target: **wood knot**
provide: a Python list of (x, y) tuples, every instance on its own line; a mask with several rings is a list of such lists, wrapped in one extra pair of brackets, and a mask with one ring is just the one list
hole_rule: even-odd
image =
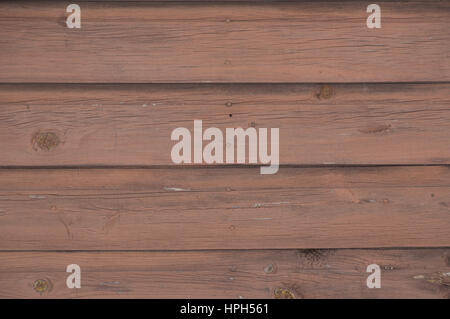
[(322, 85), (319, 90), (320, 91), (316, 93), (316, 97), (319, 99), (329, 99), (334, 95), (334, 91), (332, 87), (328, 85)]
[(33, 288), (37, 293), (42, 294), (49, 290), (50, 286), (46, 279), (39, 279), (33, 282)]
[(264, 272), (267, 274), (276, 273), (277, 267), (275, 264), (269, 264), (264, 267)]
[(46, 132), (38, 132), (33, 135), (31, 142), (32, 142), (32, 146), (35, 151), (47, 151), (47, 152), (53, 149), (58, 146), (61, 142), (58, 136), (55, 132), (48, 131)]
[(277, 299), (295, 299), (295, 296), (293, 292), (288, 289), (284, 288), (276, 288), (274, 292), (274, 297)]
[(303, 250), (299, 250), (298, 252), (300, 256), (311, 262), (317, 262), (323, 259), (324, 258), (328, 257), (328, 256), (330, 252), (329, 250), (319, 249), (305, 249)]

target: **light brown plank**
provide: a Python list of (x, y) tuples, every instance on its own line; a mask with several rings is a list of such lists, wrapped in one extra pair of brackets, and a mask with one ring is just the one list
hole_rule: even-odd
[[(239, 127), (280, 128), (280, 164), (450, 164), (450, 84), (431, 84), (273, 85), (247, 85), (0, 85), (0, 144), (2, 151), (0, 162), (1, 166), (92, 165), (173, 165), (170, 154), (175, 141), (170, 141), (171, 132), (178, 127), (187, 127), (192, 133), (194, 120), (203, 119), (203, 128), (219, 127), (225, 136), (225, 129)], [(45, 139), (48, 133), (51, 138)]]
[[(12, 253), (0, 252), (0, 297), (5, 298), (210, 298), (275, 298), (281, 296), (299, 298), (448, 298), (450, 293), (450, 280), (449, 249), (416, 249), (410, 250), (368, 250), (246, 251), (162, 252), (113, 252), (83, 252), (71, 253), (37, 252)], [(81, 268), (81, 289), (68, 289), (66, 285), (66, 266), (76, 262)], [(381, 267), (381, 289), (368, 289), (366, 285), (366, 267), (374, 263)]]
[(242, 249), (303, 248), (450, 247), (450, 221), (449, 217), (450, 195), (450, 172), (448, 167), (386, 167), (362, 168), (283, 168), (275, 175), (260, 175), (257, 168), (173, 169), (144, 169), (0, 170), (0, 250), (120, 250)]
[(238, 82), (373, 82), (450, 81), (450, 5), (449, 1), (397, 2), (378, 2), (382, 9), (382, 29), (368, 29), (366, 23), (368, 2), (338, 2), (160, 3), (94, 2), (82, 3), (82, 28), (75, 30), (66, 28), (65, 2), (11, 2), (0, 2), (0, 82)]

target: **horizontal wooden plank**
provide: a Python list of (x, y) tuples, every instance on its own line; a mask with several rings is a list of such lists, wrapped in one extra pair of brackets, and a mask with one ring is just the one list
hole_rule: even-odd
[(377, 82), (450, 81), (450, 1), (398, 2), (380, 2), (382, 13), (382, 29), (368, 29), (366, 25), (368, 2), (252, 2), (246, 3), (218, 2), (183, 3), (125, 2), (87, 2), (82, 4), (82, 29), (68, 29), (66, 23), (65, 2), (14, 2), (0, 2), (0, 82), (134, 82)]
[(450, 247), (450, 221), (449, 217), (450, 195), (450, 171), (448, 167), (349, 167), (345, 168), (283, 168), (275, 175), (260, 175), (257, 168), (167, 169), (69, 169), (65, 170), (33, 169), (0, 170), (0, 250), (139, 250), (308, 248), (434, 247)]
[(0, 85), (0, 144), (2, 149), (1, 166), (106, 165), (172, 165), (171, 151), (176, 142), (170, 139), (172, 131), (178, 127), (187, 127), (192, 133), (194, 120), (203, 120), (203, 128), (219, 127), (225, 136), (226, 128), (280, 128), (280, 164), (450, 164), (450, 84), (396, 84), (260, 85), (187, 85), (18, 85)]
[[(326, 250), (226, 251), (178, 252), (76, 252), (72, 253), (54, 252), (0, 252), (0, 297), (5, 298), (206, 298), (411, 298), (448, 298), (450, 279), (449, 249), (414, 249), (410, 250)], [(66, 266), (75, 263), (81, 267), (81, 289), (68, 289), (66, 285)], [(369, 274), (365, 270), (369, 264), (378, 264), (381, 269), (381, 289), (367, 289), (366, 281)]]

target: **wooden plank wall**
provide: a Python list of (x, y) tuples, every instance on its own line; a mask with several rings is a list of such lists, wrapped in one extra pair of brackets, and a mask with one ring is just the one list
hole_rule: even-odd
[[(80, 1), (82, 29), (66, 28), (66, 1), (2, 1), (0, 10), (0, 298), (450, 298), (450, 0), (377, 2), (382, 10), (382, 29), (367, 29), (366, 1), (109, 1)], [(171, 132), (178, 127), (193, 129), (193, 120), (202, 120), (204, 127), (231, 128), (280, 128), (280, 170), (274, 175), (261, 175), (257, 164), (233, 165), (175, 165), (171, 159)], [(79, 264), (82, 270), (82, 288), (73, 290), (66, 287), (66, 265)], [(381, 267), (382, 288), (368, 289), (366, 267), (374, 263)]]

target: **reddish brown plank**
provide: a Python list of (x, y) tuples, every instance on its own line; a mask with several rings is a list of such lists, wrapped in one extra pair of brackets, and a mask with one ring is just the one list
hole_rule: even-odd
[(57, 2), (7, 2), (0, 3), (0, 82), (7, 82), (253, 82), (373, 82), (450, 81), (450, 5), (449, 1), (397, 2), (379, 2), (382, 12), (382, 29), (368, 29), (366, 23), (368, 2), (236, 2), (220, 3), (88, 2), (82, 3), (82, 29), (68, 29), (65, 24), (67, 3)]
[[(245, 251), (159, 252), (84, 252), (68, 253), (46, 252), (0, 252), (0, 297), (5, 298), (228, 298), (273, 298), (282, 297), (305, 298), (448, 298), (450, 293), (449, 285), (450, 281), (449, 249), (416, 249), (410, 250), (373, 250)], [(76, 262), (81, 268), (81, 289), (68, 289), (66, 285), (66, 266)], [(367, 289), (367, 265), (376, 263), (381, 267), (381, 289)]]
[[(171, 150), (175, 142), (170, 140), (171, 132), (178, 127), (187, 127), (192, 133), (194, 120), (202, 119), (204, 128), (217, 127), (225, 133), (226, 128), (247, 127), (280, 129), (280, 164), (450, 164), (450, 84), (423, 84), (281, 85), (240, 85), (0, 85), (0, 143), (2, 151), (0, 162), (1, 166), (92, 165), (172, 165)], [(49, 133), (54, 139), (41, 140)]]
[(56, 170), (46, 169), (24, 170), (0, 170), (0, 250), (120, 250), (240, 249), (301, 248), (438, 247), (450, 246), (450, 221), (448, 217), (450, 202), (450, 172), (448, 167), (384, 167), (364, 168), (350, 167), (346, 168), (283, 168), (275, 175), (260, 175), (257, 168), (173, 169), (82, 169)]

